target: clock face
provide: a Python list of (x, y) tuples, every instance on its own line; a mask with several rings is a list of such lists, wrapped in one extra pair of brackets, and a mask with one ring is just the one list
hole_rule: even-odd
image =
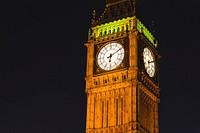
[(99, 50), (101, 51), (98, 52), (97, 59), (97, 63), (101, 69), (102, 68), (104, 70), (109, 71), (107, 70), (112, 70), (118, 67), (121, 63), (124, 57), (124, 49), (122, 45), (116, 42), (112, 42), (110, 43), (109, 43)]
[(146, 47), (145, 49), (144, 47), (143, 54), (143, 58), (144, 64), (146, 71), (150, 77), (153, 77), (155, 74), (155, 62), (152, 52)]

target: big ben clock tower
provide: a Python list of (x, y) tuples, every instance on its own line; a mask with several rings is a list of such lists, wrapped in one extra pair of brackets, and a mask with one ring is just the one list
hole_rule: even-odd
[(85, 45), (87, 49), (86, 86), (87, 102), (86, 129), (86, 133), (159, 133), (158, 111), (158, 107), (160, 100), (159, 75), (159, 68), (158, 63), (159, 57), (156, 40), (149, 30), (143, 25), (137, 13), (137, 0), (107, 0), (105, 10), (99, 18), (95, 19), (95, 11), (93, 14), (92, 26), (89, 33), (88, 41)]

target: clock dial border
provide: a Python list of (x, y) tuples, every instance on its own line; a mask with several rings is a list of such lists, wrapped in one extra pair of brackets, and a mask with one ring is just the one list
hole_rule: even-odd
[[(100, 42), (95, 44), (94, 51), (94, 65), (93, 74), (96, 75), (100, 74), (107, 73), (119, 70), (128, 68), (129, 64), (129, 38), (127, 37), (124, 38), (111, 40), (111, 41)], [(124, 57), (122, 61), (118, 67), (112, 70), (107, 71), (100, 68), (98, 64), (97, 63), (97, 59), (98, 53), (101, 49), (104, 46), (109, 43), (111, 43), (114, 42), (121, 44), (124, 49)]]
[[(156, 75), (156, 61), (155, 56), (151, 49), (148, 47), (144, 47), (142, 51), (143, 64), (145, 69), (145, 71), (148, 75), (149, 77), (154, 78)], [(145, 50), (146, 49), (148, 53), (149, 54), (151, 55), (146, 55), (146, 58), (144, 54)], [(150, 71), (152, 72), (149, 72), (149, 70), (150, 68), (151, 70)], [(149, 61), (146, 61), (147, 60)]]
[[(125, 54), (125, 50), (124, 46), (120, 43), (116, 41), (112, 41), (114, 42), (110, 42), (106, 43), (100, 47), (96, 55), (96, 65), (101, 69), (104, 71), (111, 71), (116, 69), (120, 66), (123, 61), (125, 57), (124, 58)], [(112, 59), (113, 58), (116, 60), (112, 61)], [(118, 60), (117, 61), (117, 62), (114, 61)], [(107, 58), (104, 57), (106, 56)], [(100, 56), (102, 57), (99, 57)]]

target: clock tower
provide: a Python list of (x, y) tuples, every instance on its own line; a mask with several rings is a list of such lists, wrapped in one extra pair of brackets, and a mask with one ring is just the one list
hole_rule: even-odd
[(145, 26), (141, 21), (139, 15), (137, 14), (138, 10), (138, 0), (107, 0), (105, 9), (101, 16), (98, 19), (94, 10), (93, 14), (92, 25), (88, 35), (88, 41), (85, 45), (87, 48), (86, 84), (87, 103), (86, 126), (86, 133), (159, 133), (158, 107), (160, 100), (159, 75), (159, 68), (158, 61), (160, 57), (158, 53), (157, 42), (154, 36)]

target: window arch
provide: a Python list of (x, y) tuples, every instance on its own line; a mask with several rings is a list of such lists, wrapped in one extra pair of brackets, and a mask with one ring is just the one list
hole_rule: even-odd
[(118, 27), (117, 30), (117, 32), (120, 32), (120, 27)]
[(102, 36), (102, 30), (99, 34), (99, 36)]
[(104, 35), (108, 34), (107, 33), (106, 29), (104, 32)]
[(122, 31), (124, 31), (124, 26), (122, 26)]

